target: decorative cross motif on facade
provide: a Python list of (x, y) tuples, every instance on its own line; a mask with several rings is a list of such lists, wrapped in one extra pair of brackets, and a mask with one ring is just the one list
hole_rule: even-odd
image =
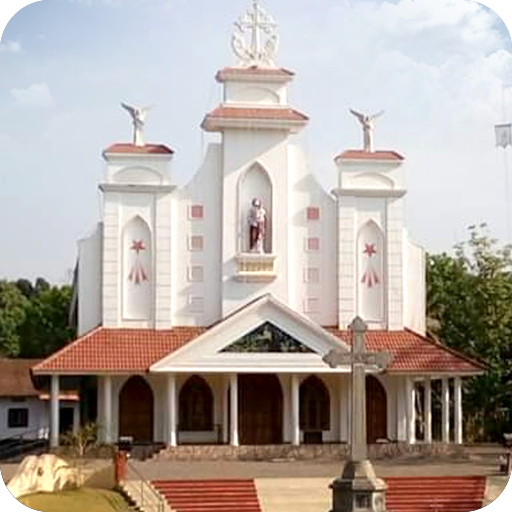
[(367, 256), (367, 262), (365, 271), (362, 276), (361, 283), (365, 284), (368, 288), (372, 288), (373, 286), (378, 285), (380, 281), (377, 273), (373, 265), (372, 260), (372, 256), (378, 254), (374, 244), (365, 243), (365, 248), (362, 253)]
[(350, 354), (332, 349), (322, 360), (332, 368), (342, 365), (351, 364), (351, 427), (350, 431), (351, 441), (351, 460), (355, 462), (367, 460), (366, 417), (366, 370), (368, 366), (382, 370), (386, 368), (390, 361), (390, 355), (386, 352), (365, 352), (365, 333), (368, 327), (360, 317), (356, 317), (351, 325), (353, 340)]
[(144, 281), (148, 281), (148, 276), (140, 260), (139, 253), (146, 250), (143, 240), (133, 240), (131, 245), (130, 250), (135, 251), (136, 255), (136, 260), (129, 273), (128, 279), (138, 285)]
[[(257, 0), (253, 0), (252, 8), (234, 24), (237, 30), (233, 33), (231, 43), (234, 52), (244, 66), (274, 66), (273, 60), (277, 52), (279, 39), (275, 32), (277, 25), (273, 18), (259, 5)], [(250, 32), (250, 44), (247, 44), (244, 38), (245, 32)], [(262, 41), (262, 34), (269, 35), (264, 44)]]

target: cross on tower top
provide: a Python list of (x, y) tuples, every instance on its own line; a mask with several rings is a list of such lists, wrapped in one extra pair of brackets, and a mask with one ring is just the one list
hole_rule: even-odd
[[(235, 22), (236, 29), (232, 36), (231, 44), (234, 52), (240, 60), (240, 63), (244, 66), (261, 66), (274, 67), (273, 60), (277, 52), (279, 39), (276, 32), (277, 24), (272, 17), (258, 2), (257, 0), (253, 0), (251, 8)], [(251, 40), (247, 43), (244, 36), (249, 31)], [(269, 35), (263, 43), (262, 39), (263, 35)]]

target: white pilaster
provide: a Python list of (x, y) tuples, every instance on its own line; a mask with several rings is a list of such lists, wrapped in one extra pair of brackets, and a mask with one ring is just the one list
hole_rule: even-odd
[(222, 392), (222, 439), (224, 444), (229, 444), (229, 430), (230, 432), (229, 423), (229, 402), (228, 398), (229, 388), (229, 379), (226, 374), (223, 379)]
[(59, 417), (60, 409), (59, 400), (60, 388), (59, 375), (52, 375), (51, 378), (50, 401), (50, 447), (55, 448), (59, 446)]
[(291, 405), (292, 427), (292, 445), (297, 446), (300, 444), (300, 424), (299, 417), (300, 413), (299, 408), (300, 408), (299, 385), (299, 378), (297, 374), (293, 374), (291, 377)]
[(454, 442), (457, 444), (462, 444), (463, 442), (462, 410), (462, 393), (461, 378), (457, 376), (454, 380)]
[(414, 444), (416, 441), (416, 421), (415, 398), (415, 390), (414, 381), (411, 377), (407, 377), (406, 384), (406, 390), (407, 394), (406, 398), (407, 418), (407, 444)]
[(403, 329), (404, 325), (404, 256), (403, 207), (403, 198), (389, 198), (387, 206), (387, 229), (386, 233), (387, 243), (387, 293), (388, 315), (388, 330), (394, 330)]
[(450, 408), (450, 399), (449, 382), (447, 378), (443, 378), (442, 381), (442, 439), (443, 443), (450, 443), (450, 416), (449, 412)]
[(238, 423), (238, 374), (230, 374), (230, 409), (231, 407), (230, 416), (230, 444), (233, 446), (239, 446)]
[(155, 249), (156, 278), (155, 285), (155, 327), (160, 329), (172, 327), (172, 286), (171, 263), (171, 250), (172, 246), (171, 233), (172, 205), (171, 194), (166, 193), (156, 194), (155, 203), (156, 210)]
[(103, 427), (104, 431), (104, 444), (110, 444), (113, 442), (112, 437), (112, 377), (108, 375), (103, 377), (103, 413), (104, 423)]
[(338, 307), (338, 322), (341, 329), (347, 328), (350, 324), (356, 315), (356, 201), (354, 197), (340, 196), (337, 198), (338, 206), (338, 274), (339, 278)]
[(167, 410), (167, 415), (168, 419), (166, 441), (168, 445), (172, 447), (177, 446), (177, 409), (176, 386), (176, 375), (170, 372), (167, 376), (166, 388)]
[(102, 324), (106, 327), (118, 327), (120, 324), (120, 315), (121, 293), (119, 275), (121, 271), (121, 258), (120, 235), (119, 217), (120, 211), (118, 199), (118, 194), (111, 192), (105, 192), (103, 198), (104, 209), (103, 226), (103, 254), (102, 269), (103, 273), (102, 280)]
[(424, 439), (425, 443), (432, 443), (432, 411), (431, 388), (431, 381), (429, 377), (426, 377), (424, 383), (424, 416), (425, 422), (424, 429), (425, 435)]

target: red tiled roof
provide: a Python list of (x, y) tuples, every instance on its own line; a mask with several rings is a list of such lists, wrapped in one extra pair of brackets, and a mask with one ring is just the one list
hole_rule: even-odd
[[(205, 332), (209, 328), (203, 327), (183, 327), (166, 330), (115, 328), (99, 327), (79, 338), (42, 362), (33, 367), (34, 374), (57, 373), (134, 372), (147, 372), (152, 365)], [(413, 332), (408, 330), (402, 331), (368, 331), (366, 338), (366, 346), (369, 351), (379, 351), (386, 350), (394, 357), (387, 371), (394, 372), (448, 372), (471, 373), (480, 372), (486, 369), (483, 365)], [(349, 331), (342, 331), (332, 327), (325, 327), (326, 330), (346, 343), (350, 343), (351, 335)]]
[(224, 107), (222, 106), (217, 108), (206, 116), (207, 118), (224, 119), (247, 119), (270, 120), (299, 121), (307, 121), (309, 118), (305, 115), (291, 108), (255, 108), (233, 107)]
[(216, 75), (217, 81), (221, 82), (230, 76), (246, 76), (248, 75), (261, 76), (290, 78), (295, 75), (292, 71), (282, 68), (263, 68), (255, 66), (245, 68), (239, 67), (226, 67), (218, 71)]
[(138, 146), (130, 143), (117, 143), (108, 147), (104, 152), (106, 154), (110, 153), (133, 154), (174, 154), (173, 150), (165, 145), (159, 144), (146, 144), (142, 146)]
[[(388, 351), (392, 357), (392, 361), (388, 368), (388, 372), (448, 372), (473, 373), (485, 370), (484, 365), (442, 345), (434, 342), (425, 337), (406, 329), (402, 331), (367, 331), (365, 340), (367, 351)], [(351, 333), (345, 330), (341, 331), (336, 328), (326, 327), (325, 329), (347, 343), (351, 344)]]
[(182, 346), (205, 331), (205, 327), (177, 327), (167, 330), (115, 328), (98, 327), (74, 341), (33, 368), (34, 374), (55, 372), (64, 373), (87, 373), (115, 371), (120, 372), (145, 372), (153, 364)]
[(372, 152), (361, 150), (347, 150), (342, 153), (336, 156), (335, 160), (341, 159), (354, 160), (365, 160), (400, 161), (404, 160), (404, 157), (398, 153), (394, 151), (376, 151)]
[(16, 359), (0, 358), (0, 396), (5, 397), (23, 397), (38, 396), (39, 392), (34, 386), (31, 378), (30, 371), (31, 367), (42, 361), (39, 359)]

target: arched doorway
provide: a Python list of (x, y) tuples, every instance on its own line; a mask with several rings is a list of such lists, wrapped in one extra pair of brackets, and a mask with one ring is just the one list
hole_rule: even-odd
[(132, 436), (135, 442), (151, 442), (153, 439), (153, 418), (154, 402), (152, 389), (145, 379), (139, 376), (133, 376), (127, 380), (120, 391), (119, 400), (119, 436)]
[(213, 394), (209, 385), (202, 377), (195, 375), (187, 380), (180, 390), (179, 399), (179, 430), (195, 432), (202, 431), (213, 431)]
[(318, 443), (322, 442), (322, 431), (326, 431), (330, 429), (330, 399), (329, 392), (322, 380), (316, 376), (312, 375), (301, 383), (299, 392), (300, 400), (300, 428), (304, 433), (304, 442)]
[(278, 444), (282, 443), (283, 417), (283, 399), (281, 386), (277, 376), (265, 374), (239, 374), (238, 379), (239, 436), (241, 444), (249, 445)]
[(387, 439), (387, 400), (386, 393), (384, 388), (377, 378), (370, 376), (366, 376), (366, 413), (367, 435), (367, 443), (371, 444), (380, 439)]

